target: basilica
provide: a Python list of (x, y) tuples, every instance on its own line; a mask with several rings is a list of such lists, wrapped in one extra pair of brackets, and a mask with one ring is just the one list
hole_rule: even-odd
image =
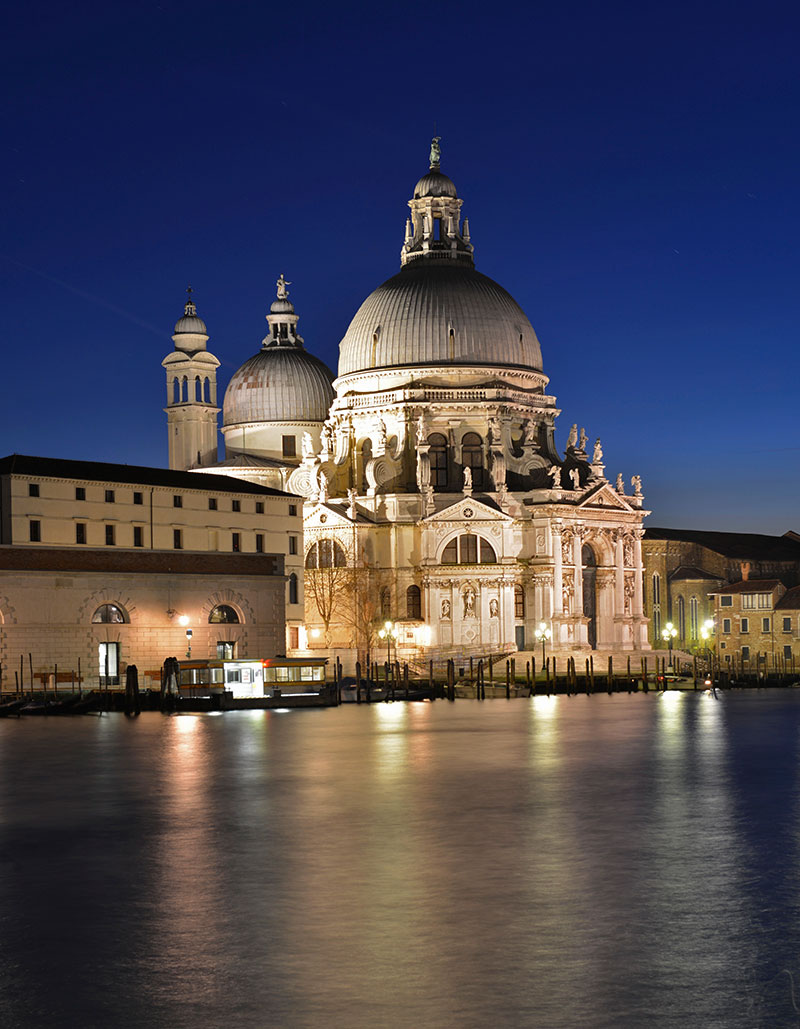
[[(442, 170), (439, 137), (433, 139), (428, 170), (414, 186), (400, 254), (400, 270), (365, 298), (341, 341), (337, 376), (305, 348), (285, 277), (280, 275), (263, 345), (232, 377), (219, 410), (216, 392), (217, 359), (207, 350), (209, 336), (191, 295), (175, 328), (173, 352), (165, 358), (170, 468), (244, 479), (304, 498), (305, 609), (290, 638), (296, 647), (349, 647), (358, 653), (378, 645), (372, 630), (385, 619), (392, 620), (398, 659), (408, 661), (532, 650), (546, 633), (554, 653), (648, 650), (648, 624), (643, 605), (642, 524), (646, 513), (640, 476), (606, 478), (602, 443), (575, 424), (566, 431), (563, 455), (556, 446), (557, 399), (549, 393), (539, 341), (526, 314), (502, 287), (476, 270), (474, 244), (455, 184)], [(217, 460), (218, 426), (225, 441), (225, 460)]]

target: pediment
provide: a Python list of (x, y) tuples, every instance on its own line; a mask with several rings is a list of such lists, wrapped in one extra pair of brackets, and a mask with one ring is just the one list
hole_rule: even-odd
[(634, 510), (625, 497), (618, 494), (614, 488), (605, 482), (598, 486), (584, 497), (576, 506), (580, 508), (623, 511), (629, 512)]
[(493, 523), (512, 524), (514, 519), (497, 508), (474, 497), (466, 497), (461, 498), (453, 504), (422, 519), (422, 524), (431, 525), (456, 522), (471, 523)]
[(352, 528), (353, 522), (342, 509), (326, 504), (317, 504), (311, 510), (306, 512), (304, 516), (304, 530), (319, 528), (329, 529)]

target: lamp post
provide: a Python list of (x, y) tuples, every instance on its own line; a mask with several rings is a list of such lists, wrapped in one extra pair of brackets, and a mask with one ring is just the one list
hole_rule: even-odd
[(678, 631), (674, 626), (672, 622), (667, 622), (665, 628), (661, 631), (662, 639), (668, 644), (669, 652), (669, 657), (668, 668), (673, 672), (673, 656), (672, 658), (673, 642), (674, 638), (678, 635)]
[(186, 655), (187, 659), (191, 659), (191, 646), (193, 634), (193, 630), (187, 627), (186, 631), (187, 647), (187, 651)]
[(551, 632), (544, 622), (540, 622), (536, 633), (536, 637), (542, 645), (542, 668), (544, 672), (546, 661), (546, 643), (551, 637)]
[(712, 641), (713, 641), (715, 624), (714, 619), (710, 618), (705, 620), (701, 632), (701, 637), (705, 643), (706, 651), (706, 657), (709, 668), (709, 679), (713, 678)]
[(387, 647), (387, 666), (391, 668), (391, 645), (392, 641), (397, 639), (397, 631), (393, 623), (389, 620), (386, 620), (383, 628), (379, 630), (378, 635), (381, 640), (385, 639)]

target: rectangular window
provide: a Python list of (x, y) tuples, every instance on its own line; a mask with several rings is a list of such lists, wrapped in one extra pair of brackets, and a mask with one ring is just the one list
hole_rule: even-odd
[(255, 510), (257, 514), (264, 514), (264, 503), (256, 501), (255, 506)]
[(762, 620), (762, 633), (770, 633), (770, 618), (765, 616)]
[(792, 647), (789, 645), (784, 645), (783, 650), (783, 655), (785, 660), (790, 661), (792, 658)]
[(31, 520), (29, 523), (29, 538), (31, 542), (41, 542), (41, 522), (38, 520)]
[(282, 435), (282, 455), (285, 457), (296, 457), (296, 437), (293, 435)]
[(182, 549), (182, 530), (178, 529), (173, 529), (173, 549)]
[(182, 508), (182, 495), (173, 495), (173, 508)]
[(791, 617), (783, 617), (783, 632), (791, 632), (792, 628), (791, 621)]
[(732, 605), (733, 599), (731, 595), (724, 595), (720, 597), (720, 605), (723, 607), (731, 607)]
[(143, 493), (138, 491), (134, 491), (133, 496), (133, 505), (143, 505)]
[(216, 646), (217, 658), (225, 660), (230, 660), (234, 659), (235, 649), (235, 642), (229, 641), (218, 641)]
[(741, 622), (741, 633), (749, 633), (749, 618), (745, 617), (742, 617)]
[(104, 498), (106, 503), (115, 503), (115, 491), (112, 489), (106, 489), (105, 491)]
[(240, 533), (234, 532), (232, 535), (232, 548), (233, 552), (240, 552)]
[(743, 609), (751, 609), (755, 608), (756, 604), (756, 595), (752, 594), (743, 594), (742, 596), (741, 605)]
[(216, 511), (218, 506), (217, 502), (217, 498), (208, 498), (208, 510)]
[(101, 642), (98, 647), (99, 669), (99, 675), (100, 685), (119, 685), (119, 653), (120, 645), (116, 642)]
[(297, 516), (297, 504), (288, 504), (288, 512), (289, 516)]
[(750, 656), (750, 650), (749, 646), (743, 646), (741, 649), (741, 656), (743, 660), (749, 660)]
[(763, 593), (757, 595), (757, 607), (764, 609), (770, 607), (770, 594)]
[(29, 483), (28, 490), (30, 497), (39, 497), (40, 493), (39, 484), (35, 483)]
[(86, 491), (85, 487), (75, 487), (75, 499), (78, 501), (85, 501), (86, 497)]
[(86, 544), (87, 537), (86, 534), (86, 523), (76, 523), (75, 529), (76, 531), (76, 544)]
[(241, 500), (232, 500), (232, 512), (241, 512)]
[(299, 649), (299, 628), (295, 626), (291, 626), (289, 629), (289, 645), (290, 649)]
[(133, 543), (134, 547), (143, 547), (143, 528), (140, 526), (133, 526)]
[(105, 539), (106, 545), (112, 546), (115, 545), (115, 527), (112, 525), (105, 525)]
[(731, 630), (731, 621), (728, 617), (723, 620), (723, 627), (722, 629), (723, 633), (729, 634)]
[(264, 549), (264, 538), (263, 534), (257, 533), (255, 539), (256, 546), (255, 547), (257, 553), (263, 553)]
[(477, 563), (478, 558), (477, 553), (477, 536), (465, 534), (460, 539), (461, 546), (460, 563), (464, 564)]
[(298, 552), (298, 536), (289, 535), (289, 555), (296, 555)]

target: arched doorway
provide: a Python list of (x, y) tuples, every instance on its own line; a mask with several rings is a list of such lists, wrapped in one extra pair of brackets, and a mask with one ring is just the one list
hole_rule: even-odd
[(589, 645), (596, 650), (597, 635), (596, 618), (596, 578), (597, 564), (594, 552), (590, 545), (584, 544), (581, 551), (583, 590), (583, 614), (588, 619), (587, 632)]

